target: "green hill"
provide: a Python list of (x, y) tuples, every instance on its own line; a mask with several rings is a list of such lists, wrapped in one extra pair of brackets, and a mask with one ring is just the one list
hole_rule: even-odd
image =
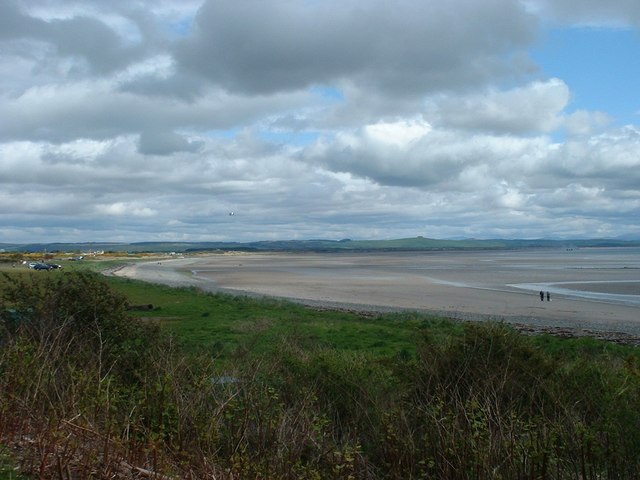
[(331, 240), (323, 239), (240, 242), (139, 242), (127, 243), (105, 242), (7, 244), (0, 244), (0, 250), (7, 252), (89, 252), (94, 251), (139, 253), (144, 252), (190, 252), (224, 250), (229, 251), (376, 251), (481, 250), (540, 248), (575, 248), (598, 247), (621, 247), (640, 246), (640, 240), (601, 239), (571, 240), (536, 239), (436, 239), (419, 236), (411, 238), (380, 240)]

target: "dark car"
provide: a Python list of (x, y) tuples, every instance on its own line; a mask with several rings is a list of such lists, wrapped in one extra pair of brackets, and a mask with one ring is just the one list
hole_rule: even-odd
[(35, 270), (51, 270), (52, 268), (52, 266), (48, 264), (41, 263), (37, 263), (33, 268)]

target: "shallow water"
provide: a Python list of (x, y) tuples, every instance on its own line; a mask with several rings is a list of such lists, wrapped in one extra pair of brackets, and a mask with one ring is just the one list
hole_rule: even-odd
[[(513, 287), (536, 292), (542, 291), (557, 295), (562, 295), (566, 297), (574, 297), (584, 299), (595, 300), (606, 303), (618, 304), (636, 306), (640, 306), (640, 295), (633, 293), (614, 293), (616, 289), (625, 292), (630, 290), (633, 292), (640, 291), (640, 282), (635, 280), (623, 281), (610, 281), (592, 282), (571, 282), (520, 284), (508, 285)], [(609, 286), (609, 292), (603, 291), (603, 286)]]

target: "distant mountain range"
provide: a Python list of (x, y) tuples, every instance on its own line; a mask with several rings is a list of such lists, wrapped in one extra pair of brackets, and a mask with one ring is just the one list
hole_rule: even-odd
[(327, 240), (321, 239), (242, 242), (146, 242), (124, 243), (102, 242), (62, 243), (0, 244), (0, 251), (11, 252), (96, 252), (94, 251), (139, 253), (146, 252), (171, 252), (182, 253), (212, 251), (316, 251), (320, 252), (377, 251), (462, 250), (490, 250), (536, 248), (559, 248), (568, 249), (594, 247), (640, 247), (640, 240), (608, 239), (566, 240), (534, 239), (491, 239), (487, 240), (469, 239), (447, 240), (417, 237), (391, 240)]

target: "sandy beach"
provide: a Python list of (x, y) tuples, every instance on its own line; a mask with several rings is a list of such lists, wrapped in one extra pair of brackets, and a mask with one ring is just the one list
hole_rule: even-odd
[[(628, 248), (603, 249), (472, 252), (329, 253), (223, 253), (128, 265), (118, 270), (116, 275), (172, 285), (194, 285), (205, 290), (280, 297), (316, 306), (375, 311), (396, 310), (415, 310), (439, 314), (454, 318), (494, 319), (540, 326), (588, 329), (640, 334), (640, 250)], [(550, 293), (551, 301), (540, 301), (539, 290)]]

